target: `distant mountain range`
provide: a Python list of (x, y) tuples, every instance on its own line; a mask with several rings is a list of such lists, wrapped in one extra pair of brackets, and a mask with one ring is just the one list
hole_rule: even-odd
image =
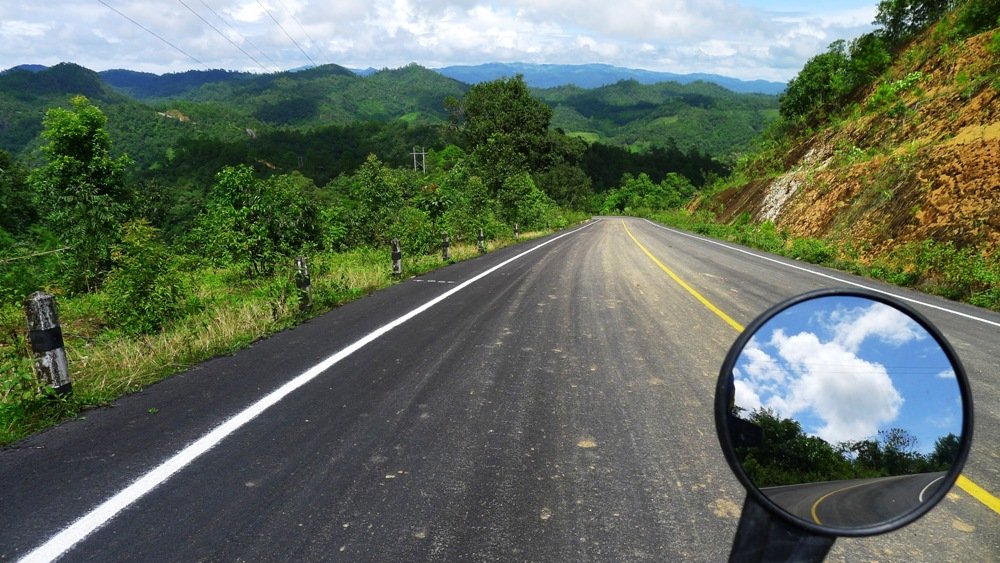
[[(756, 93), (776, 95), (784, 91), (786, 83), (761, 80), (747, 81), (714, 74), (702, 73), (680, 74), (619, 67), (605, 64), (582, 64), (578, 65), (514, 63), (489, 63), (477, 65), (459, 65), (430, 69), (445, 76), (467, 84), (473, 84), (521, 74), (532, 88), (550, 88), (569, 85), (590, 89), (608, 85), (624, 80), (634, 80), (642, 84), (653, 84), (665, 82), (688, 84), (699, 81), (713, 83), (738, 93)], [(167, 82), (156, 75), (132, 71), (110, 70), (99, 73), (107, 82), (123, 89), (136, 88), (140, 83), (147, 86), (152, 82)], [(207, 72), (195, 71), (169, 74), (172, 87), (191, 87), (189, 82), (175, 80), (179, 76), (187, 76), (202, 83), (223, 80), (226, 75), (247, 75), (247, 73), (215, 70)], [(11, 68), (35, 72), (46, 70), (47, 66), (26, 64)], [(375, 73), (380, 69), (348, 69), (359, 76), (368, 76)], [(165, 92), (158, 87), (159, 94), (176, 94), (181, 92)], [(289, 72), (306, 71), (310, 68), (300, 68)]]
[(616, 83), (623, 80), (634, 80), (642, 84), (653, 84), (665, 82), (688, 84), (699, 81), (713, 83), (738, 93), (758, 93), (776, 95), (784, 91), (786, 84), (761, 80), (748, 81), (712, 74), (697, 73), (693, 74), (679, 74), (618, 67), (604, 64), (592, 64), (570, 65), (515, 63), (490, 63), (472, 66), (451, 66), (433, 69), (448, 77), (470, 84), (522, 74), (529, 86), (536, 88), (550, 88), (567, 85), (573, 85), (583, 88), (595, 88)]

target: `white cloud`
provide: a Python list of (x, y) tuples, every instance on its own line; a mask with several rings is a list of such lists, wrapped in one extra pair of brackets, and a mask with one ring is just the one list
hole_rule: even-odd
[(14, 21), (6, 21), (0, 22), (0, 38), (5, 42), (28, 39), (43, 38), (50, 27), (44, 23), (36, 23), (16, 20)]
[(957, 377), (956, 373), (953, 368), (939, 372), (936, 376), (941, 379), (955, 380)]
[[(814, 7), (806, 4), (793, 8), (766, 9), (735, 0), (624, 0), (610, 3), (591, 0), (515, 0), (503, 3), (462, 0), (345, 0), (331, 3), (317, 0), (261, 0), (271, 13), (315, 61), (355, 66), (397, 66), (411, 62), (432, 66), (521, 60), (529, 62), (574, 63), (595, 62), (673, 72), (715, 72), (747, 79), (787, 80), (797, 72), (808, 57), (821, 52), (832, 39), (853, 37), (867, 29), (871, 7), (856, 0)], [(122, 66), (143, 70), (184, 70), (200, 66), (101, 4), (73, 0), (50, 0), (26, 10), (5, 2), (0, 7), (0, 35), (7, 45), (31, 44), (7, 49), (0, 55), (0, 68), (28, 62), (51, 63), (69, 59), (97, 70)], [(252, 69), (257, 65), (180, 4), (163, 0), (108, 0), (111, 5), (212, 68)], [(191, 8), (242, 46), (252, 43), (282, 68), (294, 68), (309, 63), (255, 0), (214, 0), (208, 3), (225, 24), (199, 2), (188, 2)], [(264, 57), (253, 48), (246, 48), (252, 55)]]
[(862, 439), (875, 435), (880, 426), (896, 419), (904, 400), (895, 388), (885, 366), (862, 359), (836, 341), (822, 343), (815, 334), (805, 332), (789, 337), (779, 330), (774, 333), (770, 344), (777, 348), (780, 358), (789, 365), (795, 375), (790, 379), (785, 396), (775, 395), (769, 403), (784, 417), (792, 417), (799, 413), (810, 412), (823, 421), (823, 425), (815, 430), (816, 435), (831, 443)]
[[(767, 328), (769, 334), (759, 334), (749, 341), (742, 353), (734, 373), (737, 405), (748, 410), (760, 407), (772, 409), (780, 417), (819, 420), (814, 427), (805, 429), (831, 443), (871, 438), (881, 428), (897, 419), (905, 400), (894, 385), (886, 366), (858, 355), (862, 344), (872, 337), (884, 345), (896, 346), (924, 338), (925, 334), (914, 322), (894, 309), (878, 304), (869, 307), (841, 310), (814, 320), (831, 332), (825, 340), (815, 333), (805, 331), (789, 334), (782, 328)], [(767, 342), (758, 341), (758, 336), (767, 336)]]
[(911, 319), (891, 307), (876, 303), (869, 307), (837, 311), (831, 316), (836, 334), (836, 341), (845, 348), (853, 352), (857, 352), (862, 343), (869, 338), (874, 338), (886, 344), (897, 346), (925, 338), (926, 332)]
[(238, 3), (228, 8), (224, 8), (222, 12), (230, 17), (238, 23), (255, 23), (267, 17), (264, 7), (259, 3), (255, 1), (250, 1), (246, 2)]

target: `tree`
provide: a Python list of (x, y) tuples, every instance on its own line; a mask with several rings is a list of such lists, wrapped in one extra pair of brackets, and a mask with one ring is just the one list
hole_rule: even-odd
[(524, 172), (506, 178), (497, 196), (497, 201), (501, 218), (509, 224), (518, 224), (521, 228), (536, 227), (543, 227), (548, 213), (555, 205), (549, 197), (539, 190), (528, 173)]
[(875, 21), (873, 22), (881, 26), (880, 32), (893, 47), (898, 47), (907, 40), (941, 18), (955, 4), (955, 0), (883, 0), (878, 3)]
[(915, 451), (917, 444), (917, 438), (904, 429), (900, 428), (891, 428), (887, 430), (880, 430), (879, 435), (882, 445), (884, 469), (889, 476), (911, 474), (919, 471), (920, 454)]
[(236, 167), (227, 167), (219, 172), (211, 193), (208, 208), (201, 217), (194, 236), (195, 241), (207, 254), (245, 265), (249, 274), (258, 276), (271, 273), (279, 261), (308, 246), (318, 244), (320, 236), (318, 209), (304, 196), (313, 183), (297, 173), (272, 177), (266, 180), (257, 179), (249, 166), (241, 165)]
[(586, 205), (593, 193), (592, 182), (580, 165), (588, 146), (582, 139), (568, 136), (560, 131), (548, 131), (546, 139), (545, 160), (543, 169), (534, 173), (533, 178), (538, 187), (561, 206), (578, 209)]
[(846, 44), (842, 39), (830, 44), (827, 51), (810, 59), (796, 77), (788, 85), (779, 102), (781, 116), (788, 120), (794, 120), (798, 118), (815, 119), (822, 119), (834, 108), (843, 95), (849, 92), (851, 86), (848, 74), (849, 59), (845, 48)]
[(399, 211), (405, 204), (404, 193), (401, 185), (386, 166), (372, 153), (351, 179), (350, 195), (356, 203), (353, 219), (354, 238), (356, 243), (361, 244), (387, 245), (392, 237), (389, 231)]
[(11, 159), (8, 153), (0, 151), (0, 229), (6, 230), (17, 238), (23, 238), (23, 233), (38, 220), (37, 208), (23, 169)]
[[(1000, 0), (966, 0), (958, 14), (956, 23), (960, 37), (968, 37), (972, 35), (991, 28), (1000, 27)], [(994, 46), (998, 40), (994, 34)], [(994, 56), (1000, 56), (995, 50)]]
[(104, 291), (108, 319), (112, 325), (129, 334), (144, 334), (153, 333), (178, 316), (182, 311), (181, 300), (184, 290), (181, 276), (178, 271), (175, 257), (171, 255), (159, 238), (158, 231), (144, 219), (127, 222), (121, 229), (120, 243), (115, 245), (112, 255), (114, 265), (105, 282)]
[(890, 65), (892, 58), (884, 39), (879, 33), (868, 33), (861, 36), (852, 41), (849, 48), (850, 56), (848, 67), (851, 87), (855, 89), (868, 85), (884, 71)]
[(951, 468), (955, 463), (958, 457), (960, 444), (960, 438), (951, 432), (949, 434), (936, 440), (934, 450), (930, 455), (929, 460), (936, 470), (946, 470)]
[(471, 87), (464, 97), (461, 114), (464, 120), (464, 133), (474, 156), (485, 173), (485, 181), (497, 192), (506, 178), (521, 172), (541, 169), (546, 147), (546, 140), (552, 109), (532, 96), (522, 74), (510, 79), (502, 79), (477, 84)]
[(71, 290), (91, 290), (98, 286), (111, 267), (110, 250), (119, 227), (129, 216), (133, 196), (125, 186), (125, 172), (131, 161), (125, 154), (114, 159), (111, 155), (111, 141), (105, 129), (106, 116), (84, 96), (77, 96), (71, 100), (71, 109), (55, 108), (49, 110), (44, 118), (42, 136), (49, 142), (41, 148), (48, 162), (32, 173), (30, 180), (42, 202), (47, 220), (64, 245), (68, 246), (66, 276)]

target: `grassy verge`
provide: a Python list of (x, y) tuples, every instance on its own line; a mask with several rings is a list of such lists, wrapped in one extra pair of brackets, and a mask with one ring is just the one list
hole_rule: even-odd
[[(86, 409), (107, 404), (125, 394), (136, 391), (199, 362), (238, 350), (261, 338), (292, 326), (306, 318), (299, 309), (292, 267), (268, 279), (248, 280), (235, 269), (201, 268), (188, 272), (186, 314), (155, 335), (127, 336), (105, 327), (104, 296), (99, 293), (57, 299), (74, 391), (72, 397), (60, 398), (39, 389), (32, 368), (23, 313), (19, 305), (11, 304), (0, 307), (0, 447), (72, 417)], [(310, 273), (314, 304), (307, 316), (314, 316), (397, 282), (391, 275), (389, 250), (356, 249), (348, 252), (320, 254), (310, 257)], [(419, 275), (446, 265), (439, 254), (403, 258), (405, 276)], [(458, 244), (451, 247), (452, 262), (465, 260), (480, 255), (475, 245)], [(488, 251), (513, 243), (509, 240), (488, 242)], [(546, 232), (522, 233), (524, 240), (545, 236)]]
[(822, 239), (794, 236), (779, 230), (770, 221), (759, 224), (750, 222), (748, 217), (742, 217), (729, 224), (718, 224), (711, 213), (703, 212), (693, 214), (682, 211), (653, 213), (652, 219), (678, 228), (737, 243), (787, 257), (830, 267), (874, 279), (994, 310), (1000, 312), (1000, 261), (996, 256), (988, 257), (971, 248), (958, 248), (951, 244), (927, 240), (898, 246), (889, 253), (863, 261), (860, 250), (850, 245)]

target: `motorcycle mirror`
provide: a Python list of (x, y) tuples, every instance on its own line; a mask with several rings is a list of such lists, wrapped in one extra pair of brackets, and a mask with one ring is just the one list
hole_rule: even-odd
[(953, 349), (934, 325), (916, 311), (895, 299), (874, 292), (851, 290), (822, 290), (795, 297), (768, 310), (750, 324), (733, 345), (724, 362), (717, 387), (715, 409), (717, 432), (727, 461), (748, 492), (746, 507), (755, 504), (807, 536), (840, 536), (865, 536), (887, 532), (909, 524), (930, 510), (953, 486), (967, 457), (972, 437), (972, 402), (967, 376)]

